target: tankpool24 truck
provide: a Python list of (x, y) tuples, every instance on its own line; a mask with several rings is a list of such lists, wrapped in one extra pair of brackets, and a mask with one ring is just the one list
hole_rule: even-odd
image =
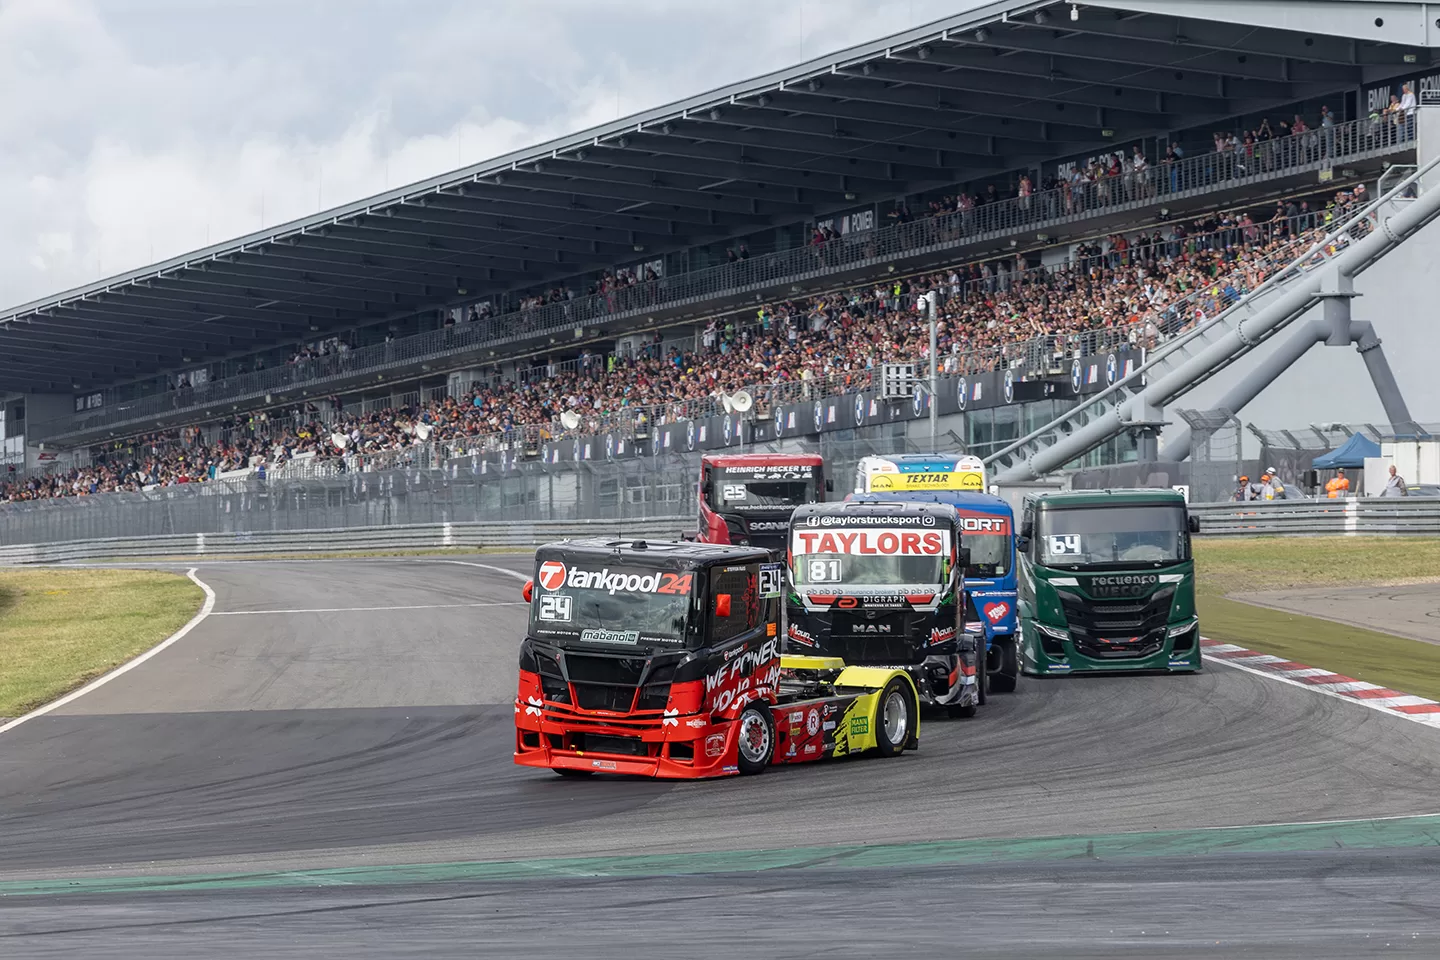
[(963, 622), (964, 594), (961, 571), (969, 560), (955, 510), (940, 503), (851, 501), (798, 507), (791, 519), (789, 554), (790, 590), (787, 605), (786, 651), (838, 658), (845, 663), (904, 669), (912, 678), (923, 702), (946, 707), (953, 716), (973, 716), (984, 695), (976, 676), (982, 638), (965, 632)]
[(857, 494), (849, 498), (853, 502), (901, 501), (942, 503), (954, 507), (969, 556), (964, 573), (966, 631), (984, 635), (989, 690), (1008, 694), (1016, 689), (1019, 671), (1017, 594), (1014, 514), (1008, 502), (991, 494), (966, 491)]
[(699, 542), (764, 547), (777, 556), (783, 552), (791, 512), (799, 505), (823, 501), (834, 483), (825, 480), (822, 457), (815, 455), (741, 454), (702, 456), (699, 490)]
[(1149, 671), (1194, 672), (1202, 669), (1190, 534), (1199, 528), (1180, 493), (1167, 490), (1109, 490), (1042, 494), (1024, 499), (1018, 542), (1022, 671), (1032, 675), (1065, 674), (1086, 671)]
[(873, 751), (887, 758), (919, 745), (919, 702), (914, 684), (905, 670), (848, 665), (833, 657), (782, 657), (780, 627), (783, 568), (762, 549), (704, 544), (593, 539), (550, 544), (537, 551), (535, 577), (523, 589), (531, 614), (520, 652), (515, 714), (515, 763), (573, 776), (608, 773), (677, 778), (700, 778), (763, 772), (771, 763), (800, 763)]

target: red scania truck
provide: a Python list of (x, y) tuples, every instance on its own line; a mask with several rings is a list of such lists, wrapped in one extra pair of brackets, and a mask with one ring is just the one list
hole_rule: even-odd
[(760, 547), (777, 556), (784, 554), (791, 513), (798, 506), (823, 502), (834, 484), (824, 477), (823, 459), (818, 455), (742, 454), (738, 455), (706, 455), (702, 457), (699, 487), (699, 529), (697, 539), (705, 543)]

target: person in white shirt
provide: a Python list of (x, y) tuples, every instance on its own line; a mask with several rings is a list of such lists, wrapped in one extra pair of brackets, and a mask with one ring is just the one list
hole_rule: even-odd
[(1417, 107), (1416, 97), (1411, 84), (1402, 85), (1402, 93), (1399, 103), (1400, 118), (1402, 126), (1402, 137), (1406, 140), (1413, 139), (1415, 132), (1415, 115)]
[(1380, 495), (1384, 497), (1403, 497), (1408, 496), (1408, 488), (1403, 478), (1398, 475), (1397, 468), (1392, 464), (1389, 468), (1385, 486)]

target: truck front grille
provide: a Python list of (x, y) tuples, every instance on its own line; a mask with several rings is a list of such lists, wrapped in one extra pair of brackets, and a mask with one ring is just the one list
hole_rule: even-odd
[[(651, 668), (649, 658), (564, 653), (563, 662), (576, 707), (586, 710), (600, 710), (619, 713), (629, 713), (635, 710), (663, 710), (669, 702), (670, 685), (678, 661), (658, 664)], [(542, 684), (547, 681), (542, 670)]]
[(1091, 600), (1072, 590), (1056, 589), (1064, 610), (1072, 641), (1080, 655), (1096, 659), (1139, 659), (1151, 656), (1163, 649), (1165, 631), (1174, 597), (1174, 586), (1168, 586), (1158, 590), (1147, 598), (1128, 598), (1116, 600)]

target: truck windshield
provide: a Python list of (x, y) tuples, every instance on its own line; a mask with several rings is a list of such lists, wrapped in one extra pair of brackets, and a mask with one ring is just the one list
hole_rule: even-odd
[(685, 645), (696, 576), (692, 573), (590, 564), (568, 564), (550, 560), (541, 564), (530, 612), (530, 635), (564, 645), (577, 643), (617, 648)]
[(728, 467), (715, 471), (710, 497), (711, 509), (727, 512), (791, 507), (818, 501), (818, 479), (813, 465), (794, 465), (796, 466)]
[(970, 552), (970, 563), (966, 571), (967, 576), (994, 577), (1003, 577), (1009, 573), (1012, 554), (1011, 521), (1008, 516), (994, 515), (957, 507), (964, 543)]
[(1178, 505), (1162, 505), (1047, 508), (1040, 511), (1037, 530), (1040, 563), (1051, 566), (1074, 567), (1145, 564), (1155, 566), (1188, 560), (1190, 556), (1185, 509)]
[(950, 530), (932, 529), (895, 529), (873, 528), (861, 529), (827, 528), (823, 530), (797, 529), (792, 536), (793, 578), (797, 585), (824, 587), (939, 585), (948, 581), (950, 557)]
[(968, 534), (965, 539), (965, 546), (970, 550), (970, 565), (967, 569), (967, 573), (985, 577), (1003, 577), (1009, 572), (1011, 553), (1009, 537), (983, 534)]

